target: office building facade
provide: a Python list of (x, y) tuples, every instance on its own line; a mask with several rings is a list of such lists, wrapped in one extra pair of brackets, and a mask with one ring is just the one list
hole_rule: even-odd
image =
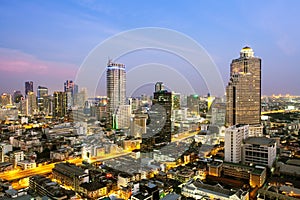
[(260, 124), (261, 102), (261, 59), (254, 56), (253, 50), (249, 47), (245, 47), (241, 50), (239, 59), (234, 59), (231, 64), (230, 69), (230, 79), (228, 84), (226, 88), (226, 125), (231, 126), (237, 124)]
[(25, 95), (28, 95), (29, 92), (33, 92), (33, 81), (28, 81), (26, 82), (25, 83)]
[(40, 112), (44, 112), (45, 110), (45, 102), (48, 96), (48, 88), (42, 86), (38, 86), (37, 91), (37, 99), (38, 111)]

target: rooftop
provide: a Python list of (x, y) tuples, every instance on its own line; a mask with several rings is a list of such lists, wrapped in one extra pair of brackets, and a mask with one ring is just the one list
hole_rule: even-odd
[(273, 139), (272, 139), (265, 137), (249, 137), (243, 141), (245, 142), (243, 143), (250, 144), (254, 144), (259, 145), (270, 146), (275, 144), (277, 142)]

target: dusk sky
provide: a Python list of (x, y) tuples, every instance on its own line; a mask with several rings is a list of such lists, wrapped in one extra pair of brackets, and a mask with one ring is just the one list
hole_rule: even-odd
[[(175, 30), (192, 38), (206, 50), (220, 71), (224, 84), (228, 83), (230, 63), (232, 59), (239, 57), (240, 50), (245, 46), (250, 46), (254, 51), (256, 56), (262, 58), (262, 93), (266, 95), (289, 93), (295, 95), (300, 95), (299, 85), (300, 63), (300, 1), (295, 0), (269, 1), (201, 1), (197, 0), (179, 1), (138, 1), (133, 0), (127, 1), (78, 0), (54, 1), (32, 0), (26, 1), (18, 0), (0, 0), (0, 93), (4, 92), (13, 93), (14, 89), (24, 91), (24, 82), (30, 80), (34, 81), (35, 88), (39, 85), (48, 87), (51, 93), (56, 90), (63, 90), (63, 82), (68, 79), (75, 80), (76, 73), (86, 57), (96, 46), (108, 38), (121, 32), (137, 28), (150, 27), (157, 27)], [(144, 58), (147, 64), (153, 59), (157, 62), (164, 59), (171, 59), (169, 55), (161, 54), (157, 56), (158, 52), (144, 51), (142, 56), (132, 54), (120, 61), (124, 62), (128, 68), (132, 67), (135, 58), (139, 59)], [(180, 62), (172, 62), (173, 67), (178, 69), (183, 66)], [(100, 55), (99, 59), (109, 59)], [(176, 85), (170, 85), (169, 88), (176, 88)], [(98, 94), (104, 94), (100, 90)]]

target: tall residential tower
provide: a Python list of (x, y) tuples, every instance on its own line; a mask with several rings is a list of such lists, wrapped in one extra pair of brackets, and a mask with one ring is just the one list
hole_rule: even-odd
[(230, 80), (226, 89), (226, 96), (227, 100), (226, 105), (226, 125), (230, 126), (238, 124), (260, 124), (261, 106), (261, 59), (254, 56), (253, 50), (249, 47), (244, 47), (240, 53), (240, 58), (232, 60), (230, 71)]
[(117, 110), (120, 105), (125, 105), (126, 99), (126, 78), (125, 65), (123, 64), (113, 63), (110, 59), (107, 65), (107, 95), (108, 99), (107, 110), (109, 118), (109, 123), (112, 123), (111, 118), (112, 120), (113, 115), (115, 115)]

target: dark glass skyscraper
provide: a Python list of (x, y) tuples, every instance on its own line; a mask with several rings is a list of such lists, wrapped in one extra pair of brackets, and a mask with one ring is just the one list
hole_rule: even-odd
[(37, 92), (37, 101), (38, 109), (41, 113), (42, 112), (44, 111), (45, 103), (45, 99), (47, 98), (48, 94), (48, 89), (47, 87), (39, 86), (38, 85)]
[(231, 126), (237, 124), (260, 124), (261, 106), (261, 59), (254, 56), (253, 50), (249, 47), (245, 47), (241, 50), (239, 59), (234, 59), (231, 64), (230, 75), (230, 79), (228, 85), (226, 89), (226, 125)]
[(33, 92), (33, 81), (28, 81), (26, 82), (25, 83), (25, 95), (27, 96), (29, 92)]
[(158, 82), (155, 86), (155, 90), (151, 109), (148, 114), (149, 116), (146, 134), (142, 134), (142, 138), (141, 151), (150, 151), (157, 147), (162, 146), (170, 142), (171, 142), (171, 120), (172, 98), (172, 93), (165, 90), (162, 83)]

